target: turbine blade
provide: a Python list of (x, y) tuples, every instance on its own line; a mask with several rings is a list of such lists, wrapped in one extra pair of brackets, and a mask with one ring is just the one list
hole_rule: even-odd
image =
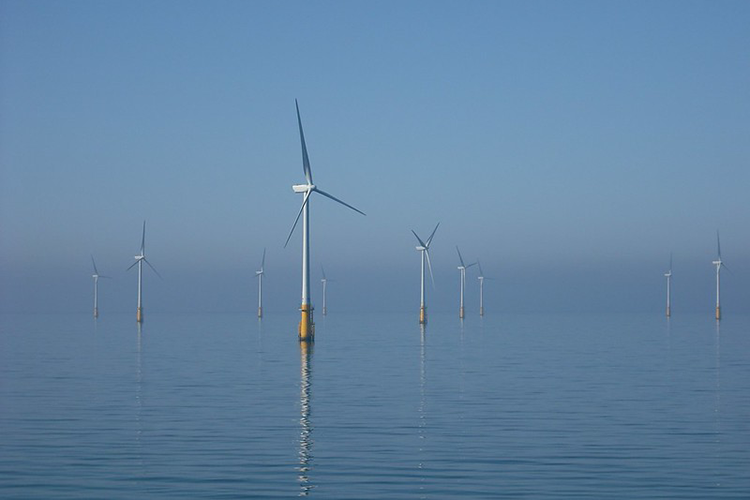
[(302, 205), (295, 220), (293, 225), (284, 245), (285, 249), (295, 229), (302, 212), (303, 212), (305, 206), (308, 202), (311, 192), (312, 191), (307, 191), (304, 196)]
[(721, 259), (721, 250), (720, 243), (719, 232), (717, 229), (717, 243), (718, 255), (720, 261)]
[(140, 251), (142, 256), (144, 254), (145, 248), (145, 236), (146, 222), (144, 219), (143, 223), (142, 240)]
[(308, 184), (313, 184), (308, 154), (300, 115), (298, 103), (295, 98), (295, 103), (297, 114), (300, 136), (302, 150), (303, 162), (303, 170)]
[(722, 261), (721, 266), (721, 267), (725, 268), (727, 271), (731, 273), (732, 272)]
[(160, 278), (160, 279), (164, 279), (163, 278), (153, 265), (152, 265), (144, 258), (143, 260)]
[(326, 277), (323, 266), (321, 264), (321, 270), (323, 278), (324, 279), (326, 279)]
[(457, 245), (456, 248), (459, 258), (460, 262), (462, 267), (466, 267), (463, 260), (462, 256), (458, 247)]
[(418, 241), (421, 246), (426, 248), (426, 247), (425, 243), (421, 240), (414, 230), (411, 230), (414, 235)]
[(426, 245), (428, 248), (440, 224), (439, 222), (435, 227), (429, 238), (427, 240), (427, 245)]
[(477, 263), (479, 271), (479, 277), (483, 277), (483, 273), (480, 262), (477, 259)]
[(329, 194), (315, 187), (314, 191), (339, 203), (363, 215), (367, 215), (365, 213), (354, 207)]
[(135, 266), (138, 262), (137, 260), (136, 262), (135, 262), (130, 266), (125, 270), (128, 271)]
[(262, 273), (264, 269), (264, 265), (266, 253), (266, 248), (264, 248), (262, 258), (261, 271)]
[(105, 276), (99, 275), (98, 277), (100, 278), (113, 279), (113, 278), (109, 276)]
[(426, 257), (426, 258), (431, 279), (432, 287), (434, 290), (435, 286), (434, 277), (433, 272), (431, 266), (431, 262), (429, 254), (429, 252), (425, 247), (424, 253), (425, 251)]
[(473, 262), (475, 263), (472, 263), (467, 266), (464, 267), (467, 269), (477, 264), (477, 262)]
[(91, 255), (91, 258), (94, 270), (97, 275), (99, 274), (94, 260), (93, 255)]

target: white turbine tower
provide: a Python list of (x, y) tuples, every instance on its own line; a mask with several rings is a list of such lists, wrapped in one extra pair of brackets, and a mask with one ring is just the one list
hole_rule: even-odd
[(483, 286), (485, 277), (484, 277), (480, 262), (477, 259), (477, 263), (479, 272), (478, 280), (480, 285), (479, 290), (479, 310), (480, 316), (484, 316), (483, 295)]
[(258, 279), (258, 318), (262, 318), (263, 314), (262, 299), (262, 282), (264, 274), (264, 266), (266, 251), (266, 249), (264, 248), (260, 270), (256, 271), (256, 276)]
[(310, 272), (309, 265), (310, 261), (309, 248), (309, 201), (312, 193), (315, 192), (333, 200), (363, 215), (363, 212), (331, 195), (321, 190), (313, 183), (310, 165), (297, 101), (295, 99), (302, 151), (303, 167), (306, 183), (292, 186), (293, 191), (304, 195), (302, 205), (289, 234), (284, 247), (287, 245), (301, 216), (303, 220), (302, 227), (302, 283), (301, 318), (298, 330), (300, 341), (307, 342), (314, 340), (314, 330), (313, 309), (310, 303)]
[(323, 267), (324, 266), (321, 266), (321, 270), (323, 278), (320, 280), (322, 285), (322, 313), (324, 316), (327, 315), (326, 301), (327, 281)]
[(669, 272), (665, 273), (667, 290), (666, 291), (666, 316), (669, 317), (671, 316), (671, 287), (672, 265), (672, 255), (670, 252), (670, 259)]
[(711, 263), (716, 266), (716, 307), (715, 314), (716, 320), (721, 320), (720, 295), (720, 271), (722, 267), (727, 268), (723, 263), (721, 259), (721, 252), (719, 235), (719, 231), (717, 229), (717, 245), (718, 259)]
[(460, 264), (457, 268), (460, 272), (460, 299), (459, 316), (462, 320), (464, 317), (464, 303), (465, 283), (466, 269), (476, 264), (477, 263), (473, 263), (467, 266), (465, 264), (462, 257), (458, 246), (455, 246), (460, 260)]
[(146, 223), (145, 219), (143, 223), (142, 240), (140, 249), (140, 253), (134, 257), (136, 262), (126, 269), (129, 270), (138, 264), (138, 280), (137, 303), (137, 322), (140, 323), (143, 321), (142, 298), (143, 266), (144, 261), (161, 279), (161, 276), (155, 268), (145, 259), (145, 233)]
[(98, 278), (111, 278), (108, 276), (104, 276), (99, 274), (94, 260), (93, 255), (91, 257), (94, 273), (92, 276), (94, 284), (94, 302), (93, 317), (97, 319), (99, 315), (98, 310)]
[(412, 232), (420, 244), (416, 248), (416, 250), (421, 252), (421, 274), (420, 297), (420, 315), (419, 324), (427, 324), (427, 318), (425, 294), (425, 262), (426, 260), (433, 286), (434, 288), (434, 277), (432, 272), (429, 254), (429, 247), (437, 229), (440, 223), (438, 223), (430, 236), (425, 243), (412, 229)]

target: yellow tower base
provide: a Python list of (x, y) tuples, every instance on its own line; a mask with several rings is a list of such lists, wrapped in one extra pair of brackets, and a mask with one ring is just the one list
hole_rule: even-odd
[(671, 315), (671, 310), (669, 306), (667, 306), (666, 311), (666, 317), (670, 317)]
[(426, 324), (427, 322), (427, 318), (426, 307), (422, 306), (421, 308), (420, 306), (420, 318), (419, 323), (422, 324)]
[(721, 318), (721, 313), (720, 306), (717, 306), (716, 309), (715, 314), (716, 320), (720, 320)]
[(98, 308), (94, 308), (93, 318), (94, 316), (94, 318), (98, 318), (99, 314), (98, 312)]
[(315, 327), (313, 317), (313, 308), (308, 304), (302, 304), (300, 309), (301, 313), (301, 318), (298, 329), (299, 337), (299, 342), (313, 342), (314, 340)]
[(263, 314), (263, 312), (262, 307), (259, 307), (258, 310), (258, 318), (262, 318)]
[(137, 308), (137, 322), (139, 323), (143, 322), (143, 319), (142, 308), (138, 307), (140, 308)]
[(459, 316), (462, 320), (464, 317), (464, 307), (460, 307), (459, 314)]

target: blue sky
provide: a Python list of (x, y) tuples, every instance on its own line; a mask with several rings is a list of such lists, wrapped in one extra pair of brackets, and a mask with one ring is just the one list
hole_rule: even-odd
[(103, 272), (116, 278), (103, 284), (102, 310), (133, 310), (136, 275), (124, 272), (138, 249), (142, 219), (148, 219), (147, 256), (166, 279), (147, 276), (147, 303), (151, 310), (245, 310), (256, 300), (253, 272), (267, 246), (268, 308), (283, 311), (299, 302), (299, 234), (281, 248), (302, 200), (289, 187), (303, 179), (293, 99), (299, 99), (315, 181), (325, 190), (368, 213), (364, 218), (319, 196), (312, 205), (313, 269), (322, 263), (332, 279), (330, 308), (418, 308), (418, 258), (410, 228), (424, 235), (440, 220), (432, 251), (437, 283), (433, 307), (453, 309), (458, 287), (456, 244), (467, 259), (480, 258), (488, 276), (487, 306), (499, 310), (660, 310), (669, 251), (675, 254), (675, 310), (712, 310), (716, 229), (721, 230), (723, 258), (733, 272), (722, 275), (724, 309), (748, 312), (750, 273), (750, 4), (743, 2), (97, 2), (0, 1), (0, 299), (2, 310), (89, 310), (91, 252)]

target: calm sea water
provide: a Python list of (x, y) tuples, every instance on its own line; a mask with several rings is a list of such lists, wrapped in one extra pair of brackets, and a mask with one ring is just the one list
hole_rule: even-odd
[(412, 314), (318, 316), (316, 345), (307, 348), (296, 341), (296, 315), (269, 315), (260, 322), (250, 314), (150, 314), (140, 331), (132, 314), (104, 315), (97, 322), (85, 315), (0, 315), (0, 498), (267, 498), (306, 495), (323, 499), (348, 498), (750, 498), (750, 317), (727, 314), (719, 327), (708, 313), (667, 318), (651, 315), (491, 315), (460, 320), (452, 315), (434, 315), (423, 333)]

